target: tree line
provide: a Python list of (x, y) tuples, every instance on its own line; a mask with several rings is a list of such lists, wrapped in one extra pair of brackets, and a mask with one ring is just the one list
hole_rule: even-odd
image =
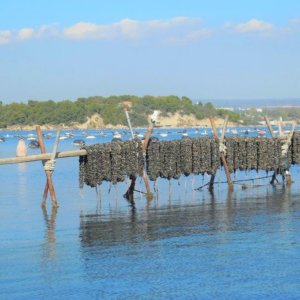
[(148, 95), (141, 97), (129, 95), (115, 96), (106, 97), (98, 96), (83, 98), (78, 98), (76, 101), (66, 100), (56, 102), (52, 100), (44, 101), (30, 100), (26, 103), (14, 103), (4, 104), (0, 101), (0, 128), (4, 128), (15, 125), (33, 125), (38, 124), (42, 125), (46, 124), (55, 125), (63, 124), (70, 126), (76, 123), (83, 123), (91, 116), (97, 113), (102, 117), (104, 124), (123, 125), (127, 124), (124, 108), (130, 103), (130, 115), (133, 126), (144, 126), (148, 124), (147, 117), (155, 110), (159, 110), (163, 116), (177, 112), (183, 115), (192, 114), (198, 119), (202, 119), (211, 116), (223, 117), (229, 114), (229, 120), (235, 122), (239, 120), (240, 116), (239, 114), (215, 108), (210, 102), (204, 103), (200, 102), (194, 103), (188, 97), (168, 96), (159, 96), (157, 97)]

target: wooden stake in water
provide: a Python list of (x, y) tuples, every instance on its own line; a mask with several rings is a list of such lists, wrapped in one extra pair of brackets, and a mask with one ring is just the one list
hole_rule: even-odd
[[(49, 168), (46, 168), (47, 164), (47, 162), (51, 162), (54, 163), (54, 160), (56, 156), (59, 139), (60, 134), (60, 130), (57, 131), (56, 139), (54, 144), (52, 153), (49, 161), (45, 162), (43, 162), (43, 166), (44, 166), (47, 179), (44, 190), (43, 196), (42, 207), (46, 207), (46, 202), (48, 191), (50, 192), (50, 195), (52, 203), (53, 208), (57, 208), (58, 206), (57, 202), (56, 195), (52, 179), (52, 175), (53, 171)], [(46, 152), (45, 145), (44, 143), (40, 126), (36, 126), (36, 130), (37, 132), (40, 145), (41, 152), (44, 153)]]
[[(229, 189), (233, 189), (233, 184), (231, 179), (229, 170), (225, 156), (223, 152), (220, 152), (220, 157), (222, 162), (224, 166), (226, 176), (228, 184), (228, 187)], [(209, 120), (210, 118), (211, 125), (213, 130), (214, 136), (217, 139), (219, 139), (217, 130), (214, 118), (210, 117)]]

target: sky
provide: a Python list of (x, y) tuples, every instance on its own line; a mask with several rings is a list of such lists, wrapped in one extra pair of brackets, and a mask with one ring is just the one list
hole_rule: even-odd
[(186, 96), (194, 100), (229, 99), (273, 99), (300, 98), (300, 0), (294, 0), (148, 0), (8, 0), (0, 0), (0, 99), (3, 103), (24, 102), (31, 100), (75, 100), (80, 97), (122, 95), (152, 95), (156, 96), (169, 95)]

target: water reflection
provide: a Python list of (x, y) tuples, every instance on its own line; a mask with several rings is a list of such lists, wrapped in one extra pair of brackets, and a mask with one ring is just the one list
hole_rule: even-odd
[(133, 201), (129, 203), (131, 208), (130, 214), (117, 212), (108, 215), (96, 214), (82, 214), (80, 218), (80, 237), (82, 246), (114, 246), (118, 244), (122, 245), (144, 241), (153, 241), (180, 236), (184, 236), (196, 234), (218, 232), (243, 231), (251, 231), (247, 219), (255, 216), (282, 213), (288, 213), (296, 203), (292, 201), (292, 195), (288, 186), (278, 186), (274, 187), (265, 187), (264, 190), (260, 189), (259, 197), (249, 191), (228, 191), (225, 201), (221, 200), (219, 196), (212, 193), (206, 195), (206, 200), (199, 203), (195, 201), (183, 205), (177, 204), (172, 204), (172, 200), (162, 207), (152, 207), (147, 204), (145, 210), (137, 209)]
[(18, 165), (17, 163), (18, 175), (18, 185), (19, 195), (22, 196), (26, 195), (28, 191), (27, 184), (27, 175), (28, 177), (26, 170), (27, 172), (27, 167), (26, 163), (19, 163)]
[(55, 225), (57, 214), (57, 208), (52, 208), (51, 214), (49, 217), (46, 207), (42, 207), (43, 215), (45, 223), (45, 239), (43, 245), (43, 260), (46, 261), (52, 261), (56, 256), (56, 242), (55, 229)]

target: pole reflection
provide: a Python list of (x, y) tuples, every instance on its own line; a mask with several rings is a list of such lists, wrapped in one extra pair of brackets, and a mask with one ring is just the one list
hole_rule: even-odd
[(52, 208), (50, 217), (49, 215), (46, 207), (42, 207), (42, 209), (45, 225), (45, 239), (43, 245), (43, 260), (46, 261), (51, 261), (55, 259), (56, 255), (56, 243), (55, 228), (57, 213), (57, 208)]
[(158, 206), (146, 203), (144, 209), (137, 208), (133, 199), (128, 202), (130, 210), (128, 214), (120, 213), (119, 211), (113, 212), (109, 215), (93, 214), (82, 214), (80, 218), (80, 233), (81, 245), (85, 247), (94, 246), (113, 246), (117, 244), (126, 244), (135, 243), (138, 241), (152, 241), (186, 235), (195, 234), (218, 233), (236, 231), (249, 231), (248, 224), (246, 220), (257, 214), (273, 214), (279, 212), (283, 213), (290, 208), (289, 203), (291, 195), (289, 188), (284, 187), (273, 189), (267, 186), (258, 196), (256, 192), (247, 191), (245, 194), (240, 188), (233, 191), (228, 191), (225, 201), (222, 194), (217, 196), (215, 193), (207, 193), (204, 201), (199, 199), (181, 204), (177, 202), (173, 203), (169, 199), (165, 199), (165, 203)]

